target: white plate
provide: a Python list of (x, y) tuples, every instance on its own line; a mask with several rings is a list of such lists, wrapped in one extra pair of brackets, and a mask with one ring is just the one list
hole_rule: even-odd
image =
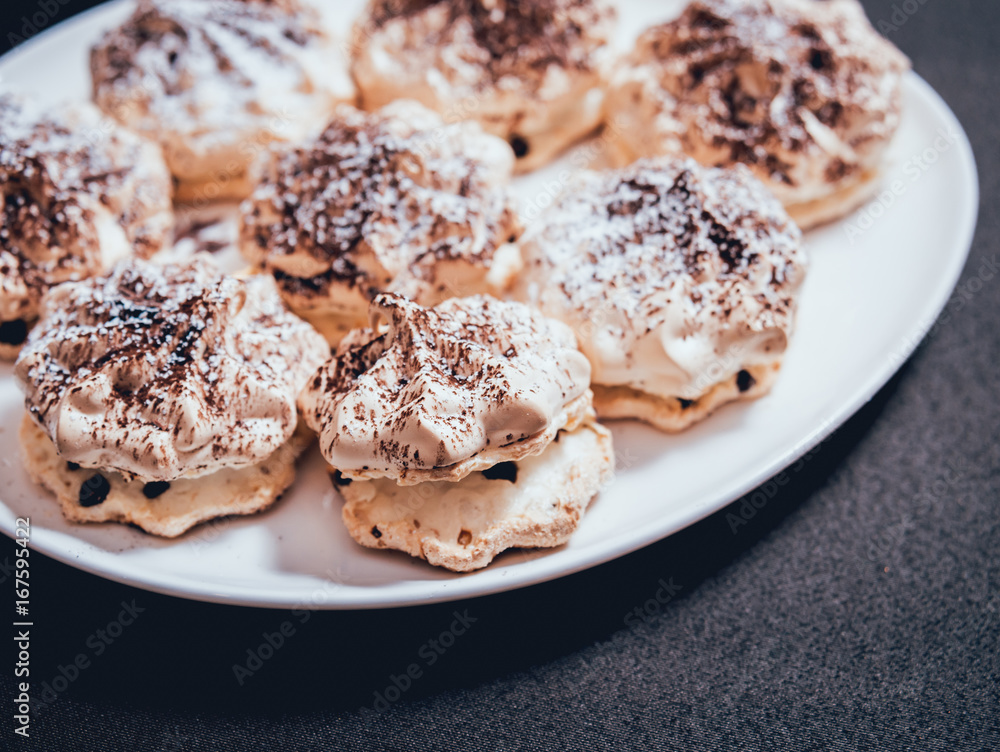
[[(893, 203), (807, 235), (812, 265), (802, 296), (798, 327), (774, 392), (757, 402), (727, 407), (683, 436), (667, 437), (637, 423), (613, 425), (620, 470), (614, 483), (596, 499), (569, 545), (545, 552), (507, 552), (486, 570), (466, 575), (452, 575), (400, 554), (367, 550), (353, 543), (340, 523), (339, 505), (315, 448), (306, 459), (294, 488), (275, 509), (262, 515), (201, 526), (177, 541), (164, 541), (118, 524), (74, 525), (64, 521), (53, 499), (30, 482), (21, 467), (16, 433), (23, 407), (8, 365), (0, 368), (0, 460), (3, 478), (0, 527), (12, 536), (15, 517), (31, 517), (32, 547), (72, 566), (138, 587), (201, 600), (270, 607), (365, 608), (435, 602), (493, 593), (556, 578), (621, 556), (678, 531), (740, 497), (804, 454), (869, 400), (910, 355), (945, 304), (965, 262), (976, 219), (978, 192), (973, 154), (959, 123), (934, 91), (914, 74), (906, 79), (906, 111), (884, 184), (899, 188)], [(129, 7), (118, 3), (98, 8), (57, 27), (0, 60), (4, 82), (54, 101), (88, 96), (87, 48), (100, 32), (126, 16)], [(564, 166), (556, 165), (519, 182), (526, 202), (544, 203)], [(624, 40), (651, 19), (645, 3), (623, 3)], [(351, 14), (340, 13), (344, 25)]]

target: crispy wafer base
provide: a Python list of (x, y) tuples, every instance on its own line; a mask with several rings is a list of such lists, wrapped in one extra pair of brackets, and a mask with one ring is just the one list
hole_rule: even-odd
[[(301, 421), (292, 438), (261, 463), (243, 468), (221, 470), (207, 476), (172, 481), (168, 489), (154, 499), (147, 498), (143, 492), (144, 482), (140, 480), (127, 480), (117, 472), (81, 468), (74, 470), (57, 453), (55, 446), (46, 433), (25, 414), (20, 431), (23, 463), (32, 479), (56, 495), (65, 517), (74, 522), (119, 522), (135, 524), (148, 533), (169, 538), (179, 536), (197, 524), (217, 517), (252, 514), (270, 507), (295, 478), (295, 459), (310, 443), (312, 434)], [(102, 503), (88, 507), (80, 506), (80, 491), (85, 483), (92, 482), (99, 473), (109, 482), (110, 490)]]
[(212, 202), (241, 200), (249, 196), (257, 184), (259, 176), (248, 167), (230, 175), (226, 175), (224, 180), (208, 176), (198, 180), (174, 178), (173, 202), (177, 205), (193, 205), (198, 206)]
[(735, 401), (755, 399), (769, 392), (778, 374), (780, 363), (764, 365), (749, 366), (744, 369), (755, 381), (745, 392), (738, 388), (738, 375), (717, 384), (698, 399), (686, 403), (677, 398), (666, 398), (648, 394), (629, 387), (592, 385), (595, 409), (601, 419), (634, 418), (644, 421), (665, 432), (672, 433), (679, 432), (704, 419), (724, 404)]
[(353, 539), (367, 547), (399, 550), (455, 572), (467, 572), (487, 566), (500, 552), (513, 547), (530, 548), (554, 547), (565, 543), (576, 529), (591, 499), (613, 478), (614, 460), (611, 435), (605, 428), (591, 421), (570, 432), (564, 432), (541, 454), (516, 462), (516, 480), (490, 479), (479, 472), (457, 482), (437, 481), (404, 488), (387, 479), (350, 483), (338, 487), (346, 501), (342, 517)]
[(865, 174), (861, 180), (823, 199), (805, 203), (787, 205), (785, 209), (802, 230), (809, 230), (842, 218), (858, 209), (872, 198), (877, 192), (881, 184), (879, 172), (872, 171)]
[(321, 334), (325, 337), (331, 348), (335, 349), (345, 335), (355, 328), (363, 328), (368, 326), (367, 311), (364, 317), (346, 315), (310, 310), (292, 310), (295, 314), (310, 324)]
[(0, 343), (0, 361), (13, 362), (17, 357), (24, 343), (16, 345), (4, 343)]

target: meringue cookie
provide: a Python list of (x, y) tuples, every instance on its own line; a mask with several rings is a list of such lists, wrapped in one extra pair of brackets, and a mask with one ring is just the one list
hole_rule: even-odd
[(173, 221), (170, 196), (170, 177), (158, 146), (124, 130), (89, 104), (74, 104), (46, 111), (29, 100), (6, 94), (0, 96), (0, 346), (6, 356), (13, 356), (27, 336), (30, 322), (37, 317), (40, 299), (50, 287), (68, 281), (78, 281), (102, 272), (116, 261), (133, 253), (149, 257), (166, 243)]
[(612, 56), (609, 41), (615, 26), (615, 10), (603, 0), (536, 0), (530, 3), (487, 0), (372, 0), (354, 30), (352, 68), (366, 109), (376, 109), (399, 97), (414, 98), (442, 114), (447, 121), (477, 118), (486, 130), (509, 141), (518, 157), (518, 173), (538, 167), (600, 123), (604, 90)]
[[(619, 171), (582, 173), (536, 227), (525, 235), (522, 246), (526, 265), (520, 294), (537, 305), (545, 315), (564, 321), (576, 332), (580, 346), (592, 363), (595, 403), (599, 416), (625, 417), (612, 403), (626, 397), (631, 400), (630, 416), (645, 419), (666, 430), (680, 430), (707, 412), (687, 409), (725, 381), (741, 382), (738, 393), (749, 392), (755, 371), (760, 377), (779, 363), (792, 329), (797, 292), (805, 271), (800, 232), (773, 196), (742, 166), (726, 170), (701, 167), (691, 159), (663, 158), (640, 161)], [(641, 401), (670, 403), (676, 414), (658, 419), (651, 409), (640, 409)]]
[(371, 115), (343, 105), (317, 142), (288, 151), (275, 161), (267, 178), (242, 206), (240, 248), (248, 260), (274, 275), (288, 305), (304, 315), (331, 314), (345, 318), (349, 325), (363, 325), (370, 300), (381, 291), (398, 293), (428, 306), (447, 298), (503, 289), (521, 266), (515, 247), (508, 243), (521, 233), (514, 197), (507, 187), (514, 158), (509, 147), (501, 140), (483, 133), (474, 122), (444, 125), (438, 116), (415, 102), (399, 101)]
[(561, 429), (572, 430), (592, 413), (588, 361), (577, 349), (573, 331), (520, 303), (499, 301), (486, 296), (453, 299), (429, 309), (393, 294), (378, 295), (371, 305), (371, 329), (352, 331), (302, 392), (299, 403), (304, 420), (319, 434), (321, 451), (329, 464), (348, 479), (390, 478), (404, 486), (428, 480), (459, 480), (473, 472), (542, 452)]
[(295, 142), (315, 135), (339, 102), (354, 101), (356, 93), (340, 49), (323, 29), (315, 9), (297, 0), (140, 0), (134, 13), (121, 27), (109, 31), (91, 51), (91, 68), (96, 103), (105, 111), (132, 128), (161, 142), (177, 185), (177, 201), (197, 202), (246, 196), (256, 181), (255, 170), (274, 142)]
[(290, 439), (297, 423), (295, 397), (328, 353), (325, 339), (285, 310), (270, 277), (258, 276), (243, 280), (222, 275), (206, 256), (199, 256), (184, 264), (161, 266), (135, 259), (118, 263), (108, 276), (58, 286), (45, 298), (39, 327), (33, 332), (15, 365), (15, 376), (24, 393), (27, 412), (52, 440), (60, 457), (81, 466), (116, 471), (126, 478), (167, 482), (255, 464), (264, 460)]
[(635, 48), (614, 75), (607, 100), (608, 119), (614, 122), (612, 137), (622, 164), (643, 156), (684, 152), (706, 165), (723, 166), (744, 162), (776, 194), (803, 229), (843, 216), (864, 202), (877, 188), (877, 175), (888, 145), (899, 124), (902, 101), (902, 77), (909, 67), (907, 58), (872, 29), (858, 0), (695, 0), (676, 20), (651, 28), (641, 35)]

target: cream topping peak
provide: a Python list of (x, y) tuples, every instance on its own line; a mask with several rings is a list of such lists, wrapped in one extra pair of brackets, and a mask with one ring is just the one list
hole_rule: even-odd
[(327, 35), (316, 9), (301, 0), (139, 0), (133, 15), (121, 26), (108, 32), (90, 53), (97, 101), (102, 108), (134, 126), (157, 133), (165, 128), (224, 142), (235, 138), (243, 124), (256, 123), (275, 132), (283, 140), (294, 140), (312, 131), (312, 124), (298, 121), (327, 113), (335, 100), (353, 98), (353, 85), (339, 65), (339, 51)]
[(388, 290), (429, 305), (468, 290), (476, 273), (486, 275), (498, 250), (520, 232), (515, 200), (506, 185), (515, 161), (510, 147), (472, 122), (445, 124), (436, 114), (414, 102), (402, 100), (371, 114), (343, 105), (322, 135), (314, 142), (281, 155), (267, 180), (242, 207), (241, 247), (246, 256), (274, 273), (284, 294), (296, 309), (339, 306), (362, 314), (375, 293)]

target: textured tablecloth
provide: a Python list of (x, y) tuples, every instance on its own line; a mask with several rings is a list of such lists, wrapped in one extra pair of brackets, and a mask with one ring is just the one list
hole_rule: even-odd
[[(723, 511), (677, 535), (615, 562), (545, 585), (471, 601), (391, 611), (312, 614), (304, 623), (290, 613), (193, 603), (118, 585), (37, 556), (32, 559), (32, 669), (38, 710), (28, 742), (12, 734), (13, 653), (0, 667), (4, 704), (0, 750), (470, 749), (475, 750), (731, 749), (1000, 750), (999, 636), (1000, 632), (1000, 275), (972, 294), (965, 283), (1000, 252), (997, 208), (1000, 167), (1000, 4), (985, 0), (868, 0), (868, 13), (913, 60), (916, 71), (947, 99), (972, 138), (982, 182), (981, 215), (972, 254), (948, 320), (878, 396), (829, 441), (775, 498), (734, 535)], [(3, 2), (0, 50), (24, 26), (19, 16), (59, 5), (52, 17), (61, 19), (88, 2)], [(11, 588), (12, 545), (5, 537), (0, 552), (0, 590)], [(260, 649), (267, 639), (281, 648)]]

